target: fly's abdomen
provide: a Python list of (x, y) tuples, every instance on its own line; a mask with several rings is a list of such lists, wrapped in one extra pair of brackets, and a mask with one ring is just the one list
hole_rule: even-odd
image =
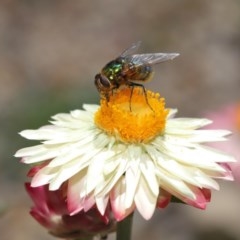
[(140, 81), (148, 81), (151, 77), (153, 73), (152, 67), (151, 66), (146, 64), (146, 65), (137, 66), (133, 64), (130, 71), (129, 72), (129, 80)]

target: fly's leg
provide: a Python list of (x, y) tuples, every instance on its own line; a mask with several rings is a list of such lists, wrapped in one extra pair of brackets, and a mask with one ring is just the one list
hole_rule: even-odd
[(130, 97), (129, 106), (130, 111), (132, 111), (131, 103), (134, 87), (138, 86), (136, 87), (141, 87), (144, 95), (145, 97), (146, 102), (150, 109), (154, 112), (154, 111), (148, 101), (147, 94), (145, 87), (141, 84), (137, 83), (129, 82), (128, 84), (131, 89)]
[(105, 99), (108, 106), (109, 98), (109, 93), (103, 93), (102, 95), (103, 99)]

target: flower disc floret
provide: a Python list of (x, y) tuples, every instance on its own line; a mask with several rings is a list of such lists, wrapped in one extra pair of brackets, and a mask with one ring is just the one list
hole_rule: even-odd
[(155, 136), (160, 135), (164, 132), (166, 120), (169, 110), (165, 109), (165, 99), (160, 97), (160, 95), (147, 90), (146, 95), (145, 95), (142, 88), (138, 87), (133, 88), (135, 89), (127, 88), (118, 90), (111, 95), (108, 101), (104, 99), (101, 102), (101, 106), (95, 115), (95, 122), (97, 126), (108, 134), (113, 135), (117, 138), (124, 142), (132, 143), (147, 142), (154, 138)]

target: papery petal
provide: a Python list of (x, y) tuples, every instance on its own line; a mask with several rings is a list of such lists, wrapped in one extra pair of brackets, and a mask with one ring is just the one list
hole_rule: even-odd
[(169, 204), (171, 200), (171, 194), (166, 191), (162, 189), (160, 191), (159, 197), (158, 195), (157, 206), (159, 208), (163, 208), (167, 207), (168, 203)]
[(25, 188), (28, 193), (33, 201), (34, 201), (35, 207), (36, 205), (34, 212), (38, 212), (38, 215), (40, 215), (40, 213), (47, 214), (49, 214), (49, 210), (47, 204), (47, 199), (45, 191), (45, 187), (43, 186), (36, 188), (32, 188), (30, 184), (31, 183), (25, 183)]
[(196, 196), (196, 198), (195, 200), (189, 199), (181, 199), (188, 204), (197, 208), (204, 209), (205, 209), (207, 204), (210, 200), (211, 196), (211, 191), (207, 189), (200, 189), (197, 188), (193, 189), (193, 190)]
[(104, 215), (108, 204), (109, 198), (109, 196), (107, 195), (100, 197), (97, 196), (95, 199), (96, 203), (98, 209), (102, 216), (103, 215)]
[(59, 169), (48, 168), (47, 166), (42, 168), (33, 176), (31, 183), (31, 186), (34, 187), (38, 187), (44, 185), (49, 184), (53, 177), (57, 175), (57, 170)]
[[(230, 175), (232, 171), (235, 180), (239, 182), (240, 182), (240, 159), (239, 162), (229, 164), (231, 168), (230, 173)], [(229, 178), (229, 174), (228, 176), (226, 176), (228, 180), (230, 177), (230, 180), (233, 180), (233, 177), (231, 178), (232, 175), (231, 174)], [(226, 179), (225, 177), (224, 179)]]
[(30, 177), (34, 177), (40, 169), (41, 169), (48, 165), (48, 164), (50, 160), (47, 162), (46, 160), (44, 163), (34, 166), (28, 171), (27, 176)]
[(82, 199), (83, 199), (87, 196), (84, 194), (84, 190), (86, 185), (85, 171), (82, 171), (74, 176), (68, 181), (68, 185), (67, 200), (68, 209), (71, 215), (73, 215), (77, 213), (82, 210), (83, 210), (84, 206), (84, 203)]
[(153, 195), (153, 194), (149, 188), (146, 181), (143, 177), (140, 177), (138, 188), (137, 188), (134, 200), (135, 200), (136, 207), (142, 216), (147, 220), (151, 218), (153, 214), (156, 207), (157, 200), (157, 196)]
[(116, 220), (119, 221), (123, 220), (126, 217), (131, 213), (134, 211), (135, 206), (132, 202), (132, 205), (128, 207), (127, 205), (126, 207), (126, 182), (125, 177), (122, 177), (118, 182), (113, 189), (110, 194), (110, 200), (113, 213)]
[(132, 166), (128, 168), (125, 175), (126, 185), (126, 195), (125, 204), (126, 208), (130, 208), (133, 204), (134, 198), (138, 184), (139, 184), (140, 174), (140, 170), (137, 165), (139, 163), (135, 162), (132, 162), (131, 165)]

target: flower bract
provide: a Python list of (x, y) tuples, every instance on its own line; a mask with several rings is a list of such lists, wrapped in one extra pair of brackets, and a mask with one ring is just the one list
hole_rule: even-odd
[(69, 215), (65, 199), (64, 188), (59, 189), (55, 191), (49, 191), (48, 187), (47, 185), (36, 187), (35, 188), (30, 186), (30, 183), (26, 183), (25, 187), (28, 193), (33, 200), (34, 204), (30, 212), (31, 215), (54, 236), (66, 239), (88, 239), (95, 235), (104, 235), (114, 230), (115, 226), (115, 222), (111, 216), (109, 209), (102, 217), (96, 207), (94, 207), (86, 213), (82, 211), (77, 214), (73, 216)]

